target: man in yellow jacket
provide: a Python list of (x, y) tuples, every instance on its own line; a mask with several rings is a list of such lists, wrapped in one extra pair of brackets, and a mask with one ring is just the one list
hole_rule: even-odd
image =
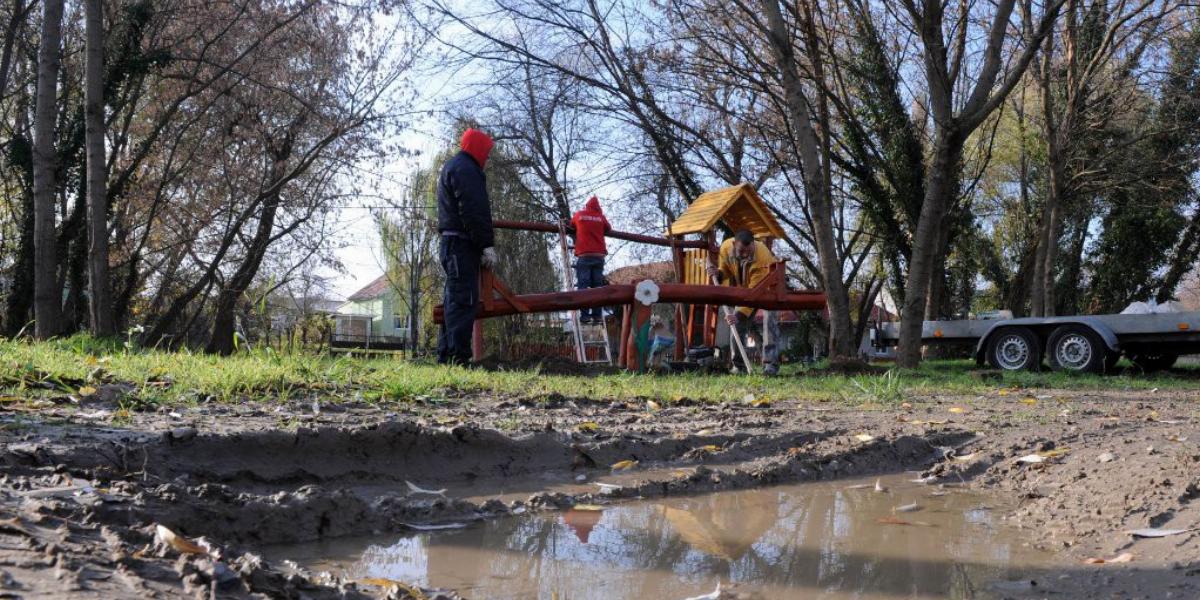
[[(756, 241), (749, 230), (740, 230), (731, 238), (725, 239), (719, 249), (717, 265), (708, 265), (708, 274), (724, 285), (751, 288), (759, 283), (767, 276), (770, 266), (779, 261), (763, 241)], [(762, 358), (764, 375), (776, 375), (779, 368), (779, 351), (777, 343), (781, 336), (775, 311), (762, 310), (763, 330), (758, 340)], [(726, 314), (725, 319), (730, 326), (736, 325), (739, 332), (749, 337), (754, 323), (753, 319), (757, 309), (740, 307)]]

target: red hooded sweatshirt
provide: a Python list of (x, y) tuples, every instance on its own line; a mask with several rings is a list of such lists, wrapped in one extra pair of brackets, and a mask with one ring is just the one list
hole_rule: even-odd
[(575, 252), (576, 256), (592, 255), (605, 256), (607, 252), (605, 240), (605, 234), (612, 230), (601, 209), (598, 199), (593, 196), (586, 204), (584, 209), (575, 213), (572, 219), (572, 225), (576, 232)]
[(461, 140), (461, 149), (475, 159), (481, 169), (484, 168), (485, 164), (494, 144), (492, 138), (483, 132), (469, 127), (463, 134)]

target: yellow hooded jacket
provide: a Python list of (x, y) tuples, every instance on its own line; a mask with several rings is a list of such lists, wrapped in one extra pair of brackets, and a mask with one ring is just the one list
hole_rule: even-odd
[[(720, 247), (718, 255), (718, 265), (722, 283), (730, 286), (752, 288), (762, 281), (768, 274), (770, 266), (779, 261), (763, 242), (756, 240), (754, 244), (754, 252), (752, 260), (743, 261), (736, 256), (733, 249), (734, 239), (730, 238), (723, 241)], [(742, 314), (747, 316), (752, 315), (753, 309), (746, 307), (738, 307), (738, 311)]]

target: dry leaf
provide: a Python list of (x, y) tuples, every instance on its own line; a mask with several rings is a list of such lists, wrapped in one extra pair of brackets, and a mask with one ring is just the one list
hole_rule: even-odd
[(1167, 437), (1168, 441), (1177, 442), (1183, 442), (1189, 439), (1185, 436), (1181, 436), (1176, 434), (1173, 434)]
[(1127, 552), (1111, 559), (1095, 558), (1090, 558), (1085, 561), (1086, 564), (1098, 564), (1121, 563), (1128, 563), (1133, 561), (1133, 554)]
[(881, 480), (877, 479), (874, 485), (874, 491), (879, 493), (883, 493), (888, 491), (887, 487), (882, 485)]
[(618, 462), (611, 465), (612, 470), (628, 470), (633, 468), (638, 465), (638, 460), (624, 460)]
[(913, 407), (912, 403), (907, 402), (903, 402), (900, 406), (901, 409), (906, 409), (904, 410), (912, 409)]
[(799, 455), (803, 453), (802, 448), (796, 447), (792, 447), (787, 449), (786, 454), (789, 458), (794, 458)]
[(183, 537), (176, 534), (169, 529), (161, 525), (156, 525), (156, 539), (159, 543), (169, 546), (179, 552), (193, 554), (206, 554), (206, 550), (199, 545)]
[(1135, 537), (1150, 538), (1157, 538), (1170, 536), (1195, 531), (1195, 528), (1187, 529), (1171, 529), (1147, 528), (1142, 529), (1126, 531), (1126, 533)]
[(893, 509), (896, 512), (914, 512), (919, 510), (923, 507), (916, 503), (911, 503), (904, 505), (898, 506)]
[(589, 504), (576, 504), (571, 508), (578, 511), (603, 511), (605, 508), (599, 505)]
[(445, 497), (446, 489), (435, 490), (422, 488), (406, 480), (405, 482), (411, 493), (418, 494), (436, 495)]
[(599, 488), (601, 495), (610, 495), (622, 489), (621, 485), (605, 483), (595, 482), (595, 485)]
[(695, 448), (698, 450), (710, 453), (715, 453), (720, 451), (723, 449), (719, 446), (714, 444), (710, 444)]
[(587, 433), (596, 432), (599, 428), (598, 423), (589, 421), (588, 422), (584, 422), (577, 425), (577, 430), (581, 432)]
[(1036, 453), (1040, 456), (1044, 458), (1052, 458), (1059, 457), (1065, 455), (1069, 453), (1069, 449), (1065, 448), (1058, 448), (1050, 450), (1042, 451)]
[(1017, 462), (1022, 463), (1031, 464), (1035, 464), (1044, 462), (1045, 458), (1038, 454), (1032, 454), (1024, 456), (1017, 459)]
[(964, 408), (955, 406), (955, 407), (950, 407), (949, 412), (956, 414), (962, 414), (966, 412)]
[(399, 581), (383, 578), (365, 578), (357, 581), (364, 584), (386, 588), (391, 590), (404, 592), (408, 596), (416, 600), (428, 600), (428, 597), (419, 588)]
[(712, 429), (710, 428), (706, 428), (704, 429), (700, 429), (702, 430), (696, 432), (696, 435), (706, 436), (707, 435), (711, 435), (716, 432)]
[(1007, 396), (1009, 392), (1007, 390), (1002, 389), (998, 391), (998, 395), (1001, 396)]
[(853, 437), (860, 442), (869, 442), (874, 441), (874, 437), (868, 434), (862, 433), (864, 434), (858, 434)]
[(957, 455), (952, 457), (954, 460), (966, 462), (973, 460), (979, 453), (977, 452), (967, 454), (963, 455)]
[(98, 391), (95, 387), (91, 386), (83, 386), (78, 389), (77, 394), (81, 397), (87, 397), (95, 395)]
[(661, 409), (661, 407), (658, 403), (653, 400), (647, 400), (646, 405), (647, 409), (652, 412), (657, 411)]
[(1032, 406), (1037, 404), (1037, 399), (1031, 396), (1028, 396), (1019, 401), (1023, 404)]

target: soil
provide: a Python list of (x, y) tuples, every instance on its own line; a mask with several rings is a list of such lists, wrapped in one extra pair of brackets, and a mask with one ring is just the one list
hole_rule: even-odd
[[(503, 397), (457, 394), (386, 408), (349, 400), (236, 405), (204, 404), (125, 414), (114, 404), (120, 388), (102, 389), (91, 404), (0, 402), (0, 597), (143, 598), (206, 597), (337, 598), (381, 597), (383, 587), (338, 580), (262, 559), (255, 548), (537, 510), (654, 497), (915, 470), (931, 485), (971, 485), (1015, 500), (1005, 518), (1035, 546), (1062, 558), (1038, 575), (1055, 598), (1200, 598), (1200, 530), (1154, 539), (1134, 538), (1128, 530), (1151, 528), (1190, 529), (1200, 525), (1200, 409), (1189, 392), (998, 390), (983, 396), (922, 396), (895, 407), (857, 407), (776, 399), (768, 404), (741, 397), (719, 404), (591, 401), (585, 383), (578, 396)], [(588, 483), (620, 461), (638, 463), (621, 474), (623, 487), (608, 495)], [(159, 525), (205, 548), (155, 541)], [(1130, 563), (1084, 564), (1089, 558), (1111, 559), (1129, 553)], [(424, 591), (426, 597), (456, 598), (454, 591)]]

